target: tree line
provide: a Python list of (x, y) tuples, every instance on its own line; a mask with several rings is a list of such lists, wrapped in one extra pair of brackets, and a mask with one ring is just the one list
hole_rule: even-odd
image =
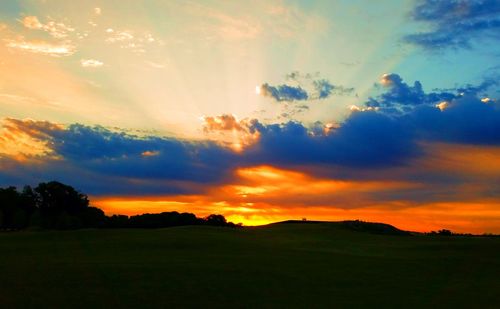
[(200, 218), (191, 213), (167, 212), (152, 214), (144, 214), (131, 216), (119, 215), (106, 216), (100, 208), (90, 206), (90, 202), (87, 195), (80, 192), (68, 185), (54, 181), (44, 183), (40, 183), (36, 187), (26, 186), (20, 191), (15, 187), (0, 188), (0, 230), (19, 230), (31, 228), (56, 229), (101, 228), (158, 228), (187, 225), (202, 225), (235, 227), (240, 226), (228, 221), (223, 215), (213, 214), (204, 218)]

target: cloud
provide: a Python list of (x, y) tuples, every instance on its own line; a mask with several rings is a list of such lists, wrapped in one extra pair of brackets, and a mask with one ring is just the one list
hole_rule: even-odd
[(279, 102), (282, 101), (296, 101), (307, 100), (309, 97), (306, 91), (299, 86), (290, 86), (285, 84), (276, 86), (272, 86), (264, 82), (258, 89), (259, 94), (266, 97), (270, 97)]
[[(39, 130), (31, 130), (29, 131), (19, 130), (18, 126), (19, 120), (13, 119), (7, 119), (2, 122), (2, 126), (0, 129), (0, 158), (3, 156), (11, 156), (17, 160), (24, 161), (30, 158), (41, 156), (52, 156), (52, 151), (45, 141), (46, 135)], [(54, 130), (58, 128), (56, 126), (48, 122), (39, 122), (39, 126), (44, 127), (48, 127)], [(30, 123), (30, 120), (25, 121)]]
[(264, 125), (257, 121), (237, 122), (231, 116), (209, 118), (208, 122), (212, 131), (252, 133), (258, 137), (242, 151), (238, 152), (224, 144), (213, 141), (189, 141), (158, 136), (137, 136), (100, 127), (91, 127), (78, 124), (63, 126), (48, 122), (8, 119), (6, 125), (14, 138), (25, 135), (28, 149), (30, 141), (45, 151), (29, 157), (20, 163), (12, 153), (0, 160), (2, 171), (0, 183), (30, 183), (51, 179), (70, 182), (91, 194), (146, 194), (154, 192), (163, 194), (196, 193), (216, 184), (228, 181), (237, 167), (270, 164), (281, 166), (314, 165), (383, 166), (398, 164), (413, 155), (414, 145), (406, 130), (402, 129), (395, 121), (378, 114), (358, 113), (337, 130), (318, 136), (312, 136), (304, 125), (291, 122), (280, 125)]
[(102, 13), (102, 9), (98, 7), (94, 8), (94, 13), (97, 15), (101, 15)]
[(104, 65), (104, 63), (98, 60), (92, 59), (81, 59), (80, 62), (82, 67), (86, 67), (95, 68), (100, 67)]
[[(47, 177), (74, 182), (75, 175), (79, 175), (78, 185), (90, 193), (97, 194), (104, 191), (108, 193), (126, 193), (132, 182), (138, 186), (133, 190), (149, 192), (154, 191), (158, 193), (181, 192), (200, 189), (196, 186), (206, 183), (216, 183), (227, 177), (228, 173), (234, 165), (236, 153), (211, 141), (184, 141), (171, 138), (152, 136), (141, 137), (128, 134), (122, 131), (115, 132), (101, 127), (92, 127), (76, 124), (65, 127), (47, 122), (9, 119), (6, 123), (11, 132), (16, 132), (16, 136), (27, 136), (48, 148), (44, 157), (33, 157), (31, 161), (22, 166), (32, 168), (31, 174), (26, 174), (20, 165), (4, 159), (3, 164), (13, 167), (4, 169), (0, 181), (19, 177), (27, 179), (40, 176), (39, 180)], [(39, 160), (43, 160), (43, 165), (38, 165)]]
[(382, 114), (374, 112), (361, 112), (354, 113), (341, 124), (338, 128), (331, 130), (327, 126), (318, 134), (314, 134), (303, 124), (296, 122), (290, 122), (279, 125), (262, 125), (258, 122), (255, 129), (260, 133), (259, 142), (249, 147), (246, 152), (249, 161), (257, 163), (265, 163), (278, 166), (301, 166), (311, 164), (347, 166), (365, 168), (369, 167), (392, 166), (401, 164), (418, 155), (418, 147), (413, 136), (413, 131), (405, 125)]
[(26, 28), (36, 30), (42, 30), (49, 33), (53, 37), (59, 39), (66, 38), (69, 32), (74, 32), (75, 30), (74, 28), (65, 24), (61, 22), (57, 22), (49, 19), (45, 24), (41, 22), (36, 16), (26, 16), (20, 21)]
[(487, 40), (496, 41), (500, 38), (500, 2), (496, 0), (445, 0), (441, 1), (429, 0), (419, 0), (411, 15), (415, 21), (427, 23), (433, 30), (408, 35), (404, 37), (405, 41), (430, 50), (436, 50), (448, 48), (469, 48), (476, 42)]
[(212, 138), (236, 151), (240, 152), (250, 145), (251, 145), (258, 141), (259, 135), (255, 128), (259, 122), (255, 119), (246, 119), (238, 120), (234, 115), (226, 114), (215, 116), (207, 116), (203, 117), (203, 131), (208, 138)]
[(43, 28), (43, 24), (40, 22), (36, 16), (27, 16), (23, 18), (22, 22), (25, 27), (31, 29), (41, 29)]
[(286, 79), (298, 85), (289, 85), (285, 84), (274, 86), (265, 83), (260, 86), (257, 86), (256, 91), (259, 94), (263, 96), (272, 98), (279, 102), (283, 101), (288, 102), (296, 101), (319, 100), (328, 98), (333, 95), (348, 95), (354, 93), (354, 88), (349, 88), (342, 86), (333, 84), (326, 79), (314, 79), (319, 77), (319, 73), (311, 74), (309, 73), (305, 74), (295, 71), (286, 75)]
[(227, 114), (223, 114), (219, 116), (207, 116), (203, 117), (204, 122), (203, 127), (204, 132), (218, 131), (246, 131), (247, 127), (244, 122), (241, 122), (236, 119), (234, 115)]
[(128, 30), (118, 30), (111, 28), (107, 28), (105, 32), (108, 37), (104, 40), (108, 43), (113, 44), (119, 44), (120, 48), (124, 49), (128, 49), (136, 53), (145, 53), (148, 45), (155, 44), (161, 46), (165, 44), (163, 41), (156, 38), (149, 32), (145, 32), (139, 33), (134, 31)]
[(113, 42), (118, 42), (129, 41), (134, 39), (134, 34), (130, 31), (116, 31), (112, 28), (108, 28), (105, 32), (111, 35), (106, 39), (106, 42), (115, 43)]
[(53, 39), (26, 39), (23, 35), (11, 36), (8, 38), (4, 39), (7, 47), (33, 53), (47, 55), (55, 57), (70, 56), (76, 52), (76, 48), (70, 38), (70, 34), (76, 29), (61, 22), (54, 21), (48, 16), (45, 24), (36, 16), (29, 15), (22, 18), (19, 22), (27, 29), (44, 31), (50, 35)]
[(428, 141), (435, 141), (477, 145), (500, 145), (500, 111), (495, 102), (487, 101), (483, 101), (476, 97), (471, 95), (468, 95), (452, 100), (445, 108), (441, 109), (429, 106), (422, 106), (416, 109), (405, 119), (414, 125), (417, 129), (421, 139)]
[(314, 80), (313, 83), (314, 87), (316, 91), (316, 95), (315, 96), (319, 99), (325, 99), (329, 97), (334, 94), (337, 95), (341, 95), (350, 94), (354, 92), (354, 88), (347, 88), (342, 86), (338, 86), (331, 84), (328, 80), (324, 79), (320, 79), (322, 80)]
[(28, 41), (21, 37), (15, 40), (7, 40), (6, 46), (10, 48), (14, 48), (28, 52), (40, 54), (49, 55), (54, 57), (69, 56), (75, 53), (75, 47), (68, 43), (51, 43), (44, 41), (39, 40), (37, 41)]
[(487, 78), (479, 85), (475, 86), (470, 84), (465, 86), (448, 89), (435, 89), (435, 91), (428, 93), (425, 92), (420, 81), (415, 81), (413, 86), (409, 85), (397, 74), (393, 73), (389, 74), (384, 74), (381, 79), (379, 84), (384, 91), (379, 95), (375, 97), (370, 97), (365, 104), (368, 108), (375, 108), (383, 111), (387, 113), (404, 113), (419, 105), (428, 105), (445, 107), (452, 100), (462, 97), (466, 95), (471, 96), (476, 96), (482, 94), (491, 87), (498, 84), (497, 80), (493, 78)]
[(423, 104), (429, 104), (436, 103), (440, 101), (447, 101), (456, 97), (456, 95), (448, 92), (433, 93), (427, 94), (424, 91), (422, 85), (419, 81), (415, 81), (413, 87), (404, 82), (402, 78), (397, 74), (393, 73), (391, 74), (384, 74), (380, 80), (380, 84), (386, 91), (375, 98), (371, 97), (369, 99), (366, 103), (366, 106), (371, 107), (377, 107), (392, 108), (396, 106), (413, 106)]

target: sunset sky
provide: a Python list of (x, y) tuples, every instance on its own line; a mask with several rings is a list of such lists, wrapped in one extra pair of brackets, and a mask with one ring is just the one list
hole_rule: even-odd
[(423, 0), (253, 1), (12, 0), (0, 2), (0, 186), (23, 185), (55, 180), (69, 184), (90, 195), (92, 203), (111, 215), (169, 211), (192, 212), (200, 216), (218, 212), (232, 221), (255, 225), (290, 219), (329, 220), (357, 219), (390, 223), (406, 230), (427, 231), (445, 228), (460, 232), (500, 232), (500, 0)]

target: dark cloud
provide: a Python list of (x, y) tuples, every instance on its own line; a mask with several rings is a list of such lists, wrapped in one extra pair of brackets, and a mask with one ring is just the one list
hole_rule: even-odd
[(245, 151), (248, 162), (272, 164), (279, 166), (296, 165), (342, 165), (359, 168), (389, 166), (401, 164), (418, 154), (418, 150), (410, 130), (396, 121), (382, 114), (374, 112), (353, 113), (337, 130), (329, 130), (324, 126), (323, 133), (319, 130), (317, 122), (313, 132), (299, 122), (290, 122), (280, 125), (269, 125), (256, 128), (260, 133), (260, 141)]
[(311, 73), (305, 73), (305, 74), (298, 71), (294, 71), (290, 73), (285, 75), (285, 78), (290, 81), (295, 81), (301, 83), (304, 81), (309, 80), (314, 80), (312, 79), (317, 78), (321, 75), (320, 74), (319, 72)]
[(335, 85), (326, 79), (319, 79), (319, 73), (311, 74), (303, 74), (297, 71), (285, 75), (287, 80), (297, 84), (296, 86), (284, 84), (276, 86), (272, 86), (267, 83), (265, 83), (258, 88), (261, 95), (272, 98), (278, 102), (285, 101), (289, 102), (296, 101), (319, 100), (328, 98), (333, 95), (348, 95), (354, 93), (354, 88), (350, 88), (339, 85)]
[[(115, 132), (99, 126), (93, 127), (77, 124), (71, 125), (65, 129), (55, 126), (48, 126), (45, 122), (25, 121), (10, 119), (8, 122), (10, 126), (15, 126), (18, 132), (22, 132), (46, 143), (53, 153), (42, 165), (33, 165), (34, 170), (41, 167), (55, 179), (65, 178), (65, 173), (77, 178), (86, 177), (95, 181), (96, 175), (102, 175), (101, 186), (109, 191), (113, 192), (120, 188), (126, 188), (128, 183), (136, 183), (139, 191), (153, 182), (162, 183), (163, 188), (153, 184), (153, 187), (165, 192), (182, 192), (182, 182), (193, 184), (196, 189), (196, 184), (213, 183), (223, 180), (234, 167), (232, 163), (237, 155), (232, 151), (213, 142), (207, 141), (199, 142), (152, 136), (141, 137), (119, 132)], [(90, 186), (86, 184), (81, 187), (86, 189)], [(4, 161), (7, 166), (13, 166), (11, 161), (9, 165)], [(88, 193), (96, 193), (92, 189)]]
[(498, 82), (499, 76), (495, 76), (497, 77), (493, 77), (485, 78), (483, 82), (480, 84), (476, 86), (469, 84), (463, 87), (459, 87), (455, 90), (459, 93), (467, 95), (478, 95), (485, 94), (486, 91), (492, 87), (498, 85)]
[(449, 142), (454, 143), (478, 145), (500, 145), (500, 111), (494, 103), (483, 102), (474, 96), (468, 95), (452, 101), (442, 110), (428, 106), (421, 106), (405, 117), (401, 120), (411, 123), (421, 140), (428, 141)]
[(29, 162), (19, 162), (8, 158), (0, 160), (2, 167), (0, 182), (22, 184), (52, 179), (73, 183), (90, 194), (145, 194), (153, 192), (160, 194), (196, 193), (208, 186), (227, 181), (236, 167), (269, 164), (280, 166), (321, 165), (333, 165), (369, 168), (402, 164), (419, 153), (412, 132), (393, 119), (376, 112), (360, 112), (352, 115), (336, 130), (313, 131), (299, 122), (266, 125), (254, 120), (247, 122), (247, 131), (260, 137), (240, 154), (219, 143), (186, 141), (170, 138), (151, 136), (142, 137), (114, 131), (101, 127), (92, 127), (76, 124), (65, 128), (36, 121), (9, 120), (9, 125), (15, 127), (17, 131), (44, 142), (52, 150), (50, 155), (34, 158)]
[(448, 48), (470, 48), (474, 40), (487, 39), (496, 40), (500, 39), (500, 1), (496, 0), (420, 0), (415, 7), (411, 16), (416, 21), (428, 23), (432, 29), (431, 31), (411, 34), (404, 37), (405, 41), (422, 47), (426, 49), (432, 50)]
[(325, 99), (329, 97), (334, 94), (337, 95), (342, 95), (351, 94), (354, 92), (354, 88), (348, 88), (341, 86), (336, 86), (332, 84), (327, 80), (326, 79), (322, 79), (320, 80), (314, 80), (313, 83), (315, 90), (316, 90), (315, 95), (318, 99)]
[(365, 104), (368, 107), (377, 108), (386, 113), (396, 114), (399, 113), (406, 113), (416, 106), (423, 105), (434, 105), (441, 102), (447, 102), (468, 95), (476, 96), (482, 94), (491, 87), (499, 84), (495, 78), (487, 78), (479, 85), (475, 86), (470, 84), (466, 86), (447, 89), (436, 89), (432, 92), (426, 93), (423, 89), (422, 85), (419, 81), (415, 81), (413, 86), (406, 83), (398, 74), (393, 73), (391, 74), (385, 74), (380, 81), (380, 85), (385, 92), (375, 97), (370, 97)]
[(436, 103), (440, 101), (447, 101), (456, 97), (455, 94), (448, 92), (439, 92), (425, 93), (420, 82), (419, 81), (415, 81), (413, 86), (409, 85), (403, 81), (403, 79), (397, 74), (391, 73), (393, 74), (385, 74), (382, 78), (380, 84), (386, 91), (375, 98), (371, 97), (369, 99), (365, 104), (369, 107), (378, 107), (389, 108), (397, 106), (410, 106)]
[(272, 86), (266, 83), (260, 86), (260, 94), (267, 97), (270, 97), (279, 102), (282, 101), (301, 101), (306, 100), (310, 97), (307, 92), (299, 86), (290, 86), (285, 84), (276, 86)]

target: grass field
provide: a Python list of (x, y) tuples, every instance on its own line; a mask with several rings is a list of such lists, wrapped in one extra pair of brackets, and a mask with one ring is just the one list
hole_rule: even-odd
[(489, 308), (500, 307), (500, 238), (377, 235), (349, 230), (336, 223), (297, 223), (238, 229), (192, 226), (152, 230), (85, 230), (61, 232), (21, 232), (0, 234), (0, 308), (25, 307), (75, 308), (148, 307), (376, 307), (420, 307), (439, 308), (448, 307)]

